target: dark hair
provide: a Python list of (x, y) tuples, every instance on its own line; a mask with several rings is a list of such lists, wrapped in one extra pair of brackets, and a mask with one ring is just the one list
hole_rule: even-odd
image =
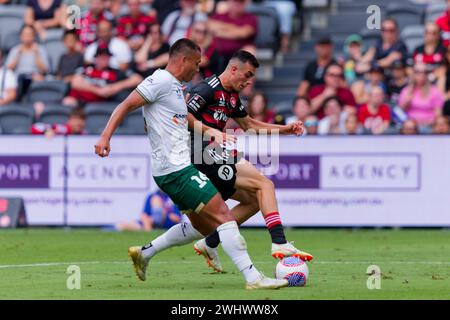
[(399, 28), (398, 22), (397, 21), (394, 17), (388, 16), (390, 17), (386, 17), (382, 22), (383, 23), (387, 21), (388, 21), (392, 22), (395, 26), (396, 30), (400, 29)]
[[(328, 69), (332, 67), (336, 67), (340, 68), (342, 72), (342, 74), (344, 70), (342, 66), (343, 65), (338, 64), (340, 63), (333, 62), (331, 63), (327, 66), (326, 67), (324, 71), (324, 75), (326, 75), (328, 71)], [(344, 74), (341, 75), (343, 76), (341, 77), (344, 77)]]
[(233, 54), (230, 60), (237, 60), (243, 63), (247, 63), (247, 62), (254, 66), (256, 68), (258, 68), (260, 64), (255, 56), (249, 52), (244, 50), (239, 50)]
[(250, 116), (251, 117), (254, 115), (252, 106), (255, 98), (260, 95), (263, 99), (264, 106), (263, 113), (266, 113), (268, 109), (268, 99), (267, 97), (264, 93), (260, 91), (255, 91), (251, 96), (248, 102), (247, 108)]
[(178, 54), (182, 54), (187, 55), (191, 52), (194, 51), (201, 52), (201, 49), (196, 43), (189, 39), (185, 38), (182, 38), (178, 40), (170, 47), (169, 53), (169, 57), (172, 57)]
[(310, 104), (311, 103), (309, 98), (305, 96), (296, 96), (293, 100), (292, 104), (293, 108), (297, 102), (297, 101), (302, 100), (303, 100), (308, 103), (309, 106)]
[(35, 27), (33, 25), (27, 24), (23, 24), (20, 29), (19, 34), (21, 34), (22, 33), (24, 29), (29, 28), (31, 28), (33, 31), (35, 35), (37, 35), (37, 31)]
[(84, 120), (86, 119), (86, 115), (83, 108), (79, 107), (75, 107), (77, 108), (72, 109), (70, 113), (70, 117), (78, 117)]
[(332, 96), (327, 98), (323, 101), (321, 109), (325, 108), (326, 105), (331, 101), (336, 101), (338, 104), (341, 110), (342, 110), (343, 106), (343, 103), (339, 100), (337, 96)]
[(63, 38), (64, 39), (68, 36), (73, 36), (78, 40), (79, 40), (79, 36), (76, 31), (75, 29), (68, 29), (64, 31)]

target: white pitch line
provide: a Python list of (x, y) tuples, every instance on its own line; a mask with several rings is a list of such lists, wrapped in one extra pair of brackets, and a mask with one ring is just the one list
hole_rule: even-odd
[[(42, 267), (62, 266), (67, 265), (84, 265), (107, 264), (130, 264), (130, 261), (85, 261), (83, 262), (59, 262), (41, 263), (27, 264), (5, 265), (0, 265), (0, 269), (15, 268)], [(450, 265), (450, 261), (377, 261), (379, 262), (373, 261), (314, 261), (310, 264), (361, 264), (365, 265), (378, 264), (409, 264), (432, 265)], [(273, 264), (277, 261), (256, 261), (255, 264)], [(162, 264), (173, 263), (173, 261), (155, 261), (150, 264)], [(183, 264), (197, 264), (197, 262), (191, 261), (179, 261), (176, 263)]]

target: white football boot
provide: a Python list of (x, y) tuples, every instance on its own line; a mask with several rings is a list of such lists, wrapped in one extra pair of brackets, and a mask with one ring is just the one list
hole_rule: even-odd
[(129, 256), (132, 260), (137, 277), (142, 281), (146, 281), (146, 272), (148, 265), (148, 260), (143, 257), (141, 247), (137, 246), (133, 246), (135, 247), (130, 247), (128, 250), (128, 254)]
[(266, 277), (265, 275), (260, 272), (260, 277), (256, 281), (249, 283), (248, 281), (246, 284), (246, 289), (248, 290), (265, 289), (277, 289), (285, 287), (289, 286), (288, 285), (288, 281), (285, 279), (275, 279)]
[(306, 252), (301, 251), (294, 247), (292, 243), (288, 242), (284, 244), (278, 244), (272, 243), (272, 255), (274, 258), (281, 259), (291, 256), (297, 257), (304, 261), (310, 261), (314, 258), (313, 257), (312, 255)]
[(205, 239), (203, 238), (195, 243), (194, 245), (194, 249), (198, 256), (199, 255), (200, 255), (204, 257), (209, 267), (213, 268), (216, 272), (220, 273), (224, 270), (223, 269), (221, 265), (217, 250), (217, 248), (210, 248), (206, 243)]

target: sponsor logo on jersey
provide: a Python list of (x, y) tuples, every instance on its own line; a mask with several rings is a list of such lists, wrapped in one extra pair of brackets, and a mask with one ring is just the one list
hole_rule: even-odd
[(231, 96), (230, 101), (232, 108), (235, 108), (236, 104), (236, 98), (233, 96)]
[(228, 120), (228, 116), (222, 111), (224, 110), (219, 110), (221, 109), (215, 111), (213, 116), (215, 120), (220, 121), (226, 122)]
[(218, 170), (218, 176), (223, 180), (228, 181), (232, 179), (234, 175), (234, 172), (231, 166), (227, 165), (222, 165)]
[(185, 114), (175, 114), (172, 119), (173, 122), (177, 125), (184, 124), (187, 120), (187, 115)]

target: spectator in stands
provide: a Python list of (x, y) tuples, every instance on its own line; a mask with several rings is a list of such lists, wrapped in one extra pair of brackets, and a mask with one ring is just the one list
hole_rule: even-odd
[(140, 9), (140, 0), (127, 0), (127, 6), (129, 10), (129, 13), (123, 16), (118, 20), (117, 31), (117, 36), (122, 39), (126, 41), (131, 49), (135, 52), (142, 46), (144, 42), (149, 31), (150, 25), (156, 22), (155, 17), (144, 14)]
[(296, 14), (297, 9), (295, 4), (293, 1), (285, 0), (265, 0), (261, 3), (266, 6), (275, 8), (277, 13), (280, 26), (281, 40), (281, 51), (286, 54), (289, 51), (290, 39), (292, 32), (293, 22), (293, 18)]
[(287, 118), (286, 120), (286, 124), (289, 124), (301, 120), (299, 121), (305, 122), (307, 116), (311, 114), (311, 105), (310, 101), (307, 97), (303, 96), (296, 96), (293, 101), (293, 104), (292, 109), (293, 115)]
[(401, 128), (400, 130), (400, 134), (405, 135), (415, 135), (419, 134), (418, 127), (418, 125), (416, 121), (411, 119), (408, 119), (403, 123)]
[(208, 29), (214, 37), (214, 44), (217, 48), (221, 59), (219, 74), (223, 70), (231, 57), (235, 52), (241, 49), (248, 51), (252, 53), (256, 53), (256, 48), (254, 42), (257, 34), (258, 26), (258, 21), (256, 16), (246, 12), (248, 1), (246, 0), (227, 0), (228, 6), (228, 11), (225, 13), (216, 13), (210, 16), (208, 23)]
[(437, 116), (435, 121), (432, 126), (432, 133), (435, 134), (450, 134), (450, 122), (449, 118), (441, 115)]
[(353, 114), (349, 114), (345, 120), (344, 130), (342, 133), (346, 135), (354, 135), (361, 134), (361, 128), (358, 119), (357, 115)]
[(150, 30), (145, 41), (143, 45), (135, 55), (135, 68), (144, 78), (150, 75), (159, 68), (164, 68), (168, 62), (169, 56), (169, 51), (170, 47), (168, 43), (164, 41), (159, 24), (155, 23), (150, 26)]
[(135, 88), (142, 80), (141, 76), (130, 71), (124, 72), (110, 67), (110, 59), (112, 55), (107, 46), (100, 46), (95, 53), (95, 64), (80, 69), (78, 73), (72, 78), (71, 85), (71, 89), (68, 96), (64, 99), (63, 104), (70, 106), (78, 106), (86, 103), (112, 100), (115, 96), (124, 91)]
[(357, 34), (351, 34), (345, 41), (344, 46), (344, 50), (345, 56), (342, 62), (344, 69), (345, 80), (350, 87), (354, 82), (363, 78), (363, 73), (359, 69), (362, 61), (363, 55), (362, 38)]
[(318, 133), (318, 128), (319, 120), (317, 116), (313, 115), (310, 115), (306, 117), (304, 124), (306, 131), (305, 135), (317, 135)]
[(0, 49), (0, 106), (9, 104), (15, 101), (17, 96), (17, 78), (15, 74), (10, 70), (3, 65), (2, 51)]
[(399, 36), (399, 29), (396, 20), (392, 18), (387, 18), (382, 22), (381, 33), (381, 39), (377, 42), (375, 46), (370, 48), (364, 56), (361, 66), (361, 72), (364, 72), (370, 69), (371, 65), (376, 63), (388, 73), (388, 74), (392, 65), (395, 61), (399, 60), (405, 63), (408, 56), (408, 51), (406, 46)]
[(436, 23), (440, 29), (442, 42), (445, 47), (448, 48), (450, 43), (450, 1), (447, 1), (447, 5), (448, 7), (446, 11), (439, 17), (436, 19)]
[(345, 87), (345, 82), (343, 74), (343, 67), (336, 63), (333, 63), (328, 66), (325, 71), (325, 77), (324, 75), (325, 84), (312, 87), (308, 96), (311, 101), (312, 113), (317, 115), (321, 119), (324, 115), (323, 110), (323, 106), (326, 99), (335, 96), (343, 106), (343, 110), (349, 113), (356, 113), (356, 101), (351, 91)]
[(407, 86), (409, 82), (409, 78), (405, 66), (400, 60), (393, 63), (391, 71), (391, 76), (386, 86), (388, 98), (392, 106), (398, 105), (399, 96), (403, 88)]
[(57, 28), (63, 26), (63, 16), (62, 11), (66, 9), (62, 4), (62, 0), (27, 0), (27, 7), (24, 20), (26, 24), (33, 25), (39, 35), (41, 41), (46, 38), (46, 29), (53, 28)]
[(0, 0), (0, 5), (3, 5), (10, 4), (11, 0)]
[(406, 111), (408, 117), (416, 121), (421, 126), (430, 126), (435, 120), (436, 116), (441, 114), (444, 101), (444, 96), (438, 88), (429, 81), (427, 68), (425, 64), (419, 63), (414, 66), (413, 77), (409, 85), (402, 90), (399, 99), (399, 106)]
[(171, 45), (181, 38), (187, 37), (188, 31), (195, 21), (207, 21), (207, 16), (200, 12), (196, 12), (196, 0), (180, 0), (180, 10), (177, 10), (170, 13), (164, 21), (161, 27), (166, 41)]
[(101, 0), (92, 0), (89, 7), (89, 11), (83, 14), (80, 20), (80, 29), (77, 29), (80, 37), (80, 40), (84, 48), (88, 47), (88, 46), (96, 41), (97, 33), (97, 28), (100, 22), (105, 21), (105, 20), (110, 21), (114, 19), (113, 15), (109, 12), (105, 10), (104, 2)]
[(419, 63), (424, 63), (428, 67), (428, 71), (433, 72), (438, 68), (445, 68), (446, 48), (442, 45), (440, 35), (440, 31), (438, 26), (433, 22), (428, 22), (425, 27), (425, 34), (424, 38), (425, 40), (424, 44), (419, 46), (415, 49), (412, 57), (414, 62), (414, 64)]
[(49, 59), (45, 48), (39, 45), (36, 40), (36, 31), (33, 26), (28, 25), (24, 25), (20, 32), (20, 39), (21, 43), (10, 50), (6, 63), (6, 66), (18, 76), (18, 98), (22, 98), (26, 93), (32, 81), (42, 81), (49, 68)]
[(58, 123), (50, 124), (38, 122), (33, 124), (31, 128), (31, 133), (36, 135), (41, 134), (45, 134), (46, 136), (63, 135), (82, 135), (87, 134), (87, 131), (85, 130), (86, 116), (83, 109), (79, 108), (72, 109), (67, 122), (65, 123)]
[(443, 111), (443, 115), (448, 116), (450, 116), (450, 48), (447, 48), (445, 63), (444, 66), (446, 67), (443, 69), (437, 69), (440, 71), (437, 75), (437, 84), (440, 89), (444, 94), (446, 100), (444, 104)]
[(318, 135), (341, 134), (344, 130), (345, 120), (347, 116), (347, 112), (343, 112), (343, 106), (340, 100), (337, 97), (333, 96), (326, 99), (323, 104), (324, 116), (319, 122), (318, 127)]
[(172, 201), (163, 191), (159, 190), (154, 193), (148, 195), (145, 201), (143, 210), (138, 220), (130, 222), (123, 222), (119, 223), (114, 227), (119, 231), (150, 231), (156, 228), (169, 228), (181, 221), (182, 217), (180, 212), (176, 205)]
[(78, 68), (83, 67), (83, 63), (84, 59), (82, 54), (79, 49), (79, 38), (77, 34), (74, 30), (66, 30), (63, 38), (64, 44), (66, 48), (66, 54), (62, 55), (59, 61), (57, 71), (57, 78), (61, 79), (65, 82), (70, 83), (74, 74)]
[(118, 17), (120, 14), (122, 4), (123, 0), (103, 0), (104, 4), (105, 10), (111, 13), (114, 17)]
[(266, 96), (261, 92), (256, 92), (250, 99), (247, 107), (247, 111), (250, 117), (257, 120), (268, 123), (274, 123), (276, 114), (268, 108), (268, 101)]
[(355, 98), (357, 104), (359, 105), (363, 104), (368, 103), (370, 94), (374, 88), (382, 88), (385, 92), (384, 76), (383, 69), (376, 65), (373, 65), (370, 70), (365, 76), (365, 79), (357, 81), (351, 86), (351, 90)]
[(202, 54), (200, 66), (200, 73), (203, 78), (208, 78), (214, 74), (218, 74), (219, 70), (219, 55), (217, 49), (213, 43), (212, 35), (208, 32), (207, 23), (206, 21), (199, 21), (194, 23), (189, 33), (189, 38), (197, 44), (199, 45), (202, 50)]
[(110, 60), (111, 68), (118, 69), (125, 71), (127, 70), (132, 60), (132, 53), (127, 43), (123, 40), (117, 37), (113, 37), (113, 28), (112, 21), (104, 20), (99, 22), (97, 28), (97, 36), (98, 40), (87, 47), (84, 55), (84, 59), (86, 64), (92, 64), (94, 61), (94, 56), (96, 52), (99, 45), (107, 45), (112, 55)]
[(315, 51), (317, 58), (307, 64), (306, 68), (303, 75), (303, 79), (300, 84), (297, 90), (297, 95), (302, 96), (307, 96), (311, 88), (315, 86), (324, 84), (324, 72), (327, 67), (331, 64), (336, 62), (333, 57), (333, 49), (334, 47), (331, 38), (328, 36), (323, 36), (316, 41), (315, 47)]
[(365, 131), (374, 134), (380, 134), (384, 133), (389, 126), (391, 120), (390, 107), (384, 103), (385, 94), (383, 89), (380, 87), (373, 87), (370, 92), (368, 102), (360, 107), (358, 113), (358, 119)]

